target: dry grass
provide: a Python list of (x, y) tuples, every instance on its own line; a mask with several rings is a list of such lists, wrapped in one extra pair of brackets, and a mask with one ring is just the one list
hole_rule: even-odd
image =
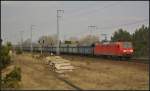
[[(70, 80), (75, 84), (79, 84), (77, 85), (81, 87), (79, 88), (88, 89), (106, 89), (117, 90), (115, 89), (123, 90), (125, 89), (130, 90), (134, 89), (135, 90), (139, 89), (142, 90), (148, 90), (149, 88), (149, 65), (147, 64), (131, 63), (123, 61), (118, 61), (102, 60), (95, 58), (91, 58), (76, 56), (71, 56), (73, 60), (72, 61), (73, 64), (80, 67), (80, 68), (74, 71), (74, 72), (68, 75), (71, 75), (67, 78)], [(70, 57), (66, 56), (63, 57), (70, 60)]]
[(131, 63), (123, 61), (112, 61), (104, 59), (91, 58), (76, 56), (62, 56), (66, 59), (69, 59), (74, 66), (78, 68), (73, 71), (74, 72), (67, 73), (66, 77), (62, 79), (57, 76), (58, 75), (50, 71), (49, 70), (48, 65), (43, 61), (45, 60), (39, 60), (32, 57), (32, 56), (28, 54), (24, 54), (22, 55), (17, 55), (14, 60), (15, 60), (14, 64), (16, 65), (20, 65), (20, 66), (22, 70), (22, 74), (21, 89), (39, 89), (43, 90), (45, 89), (58, 90), (62, 90), (77, 89), (77, 87), (84, 90), (90, 89), (94, 89), (105, 90), (103, 89), (112, 90), (118, 90), (116, 89), (123, 90), (138, 90), (136, 89), (144, 90), (148, 90), (149, 88), (149, 64)]

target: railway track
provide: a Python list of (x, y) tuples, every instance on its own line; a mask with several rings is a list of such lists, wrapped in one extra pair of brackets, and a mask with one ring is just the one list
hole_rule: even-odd
[[(121, 59), (121, 60), (118, 58), (105, 57), (99, 56), (90, 56), (80, 55), (66, 54), (62, 54), (62, 56), (75, 56), (79, 57), (77, 56), (83, 57), (94, 58), (103, 59), (101, 60), (105, 59), (104, 60), (106, 59), (112, 61), (126, 61), (131, 62), (140, 63), (149, 64), (150, 60), (149, 58), (137, 58), (125, 59)], [(43, 52), (43, 55), (47, 55), (47, 56), (50, 54), (44, 54)]]
[(146, 58), (131, 58), (131, 59), (127, 61), (132, 62), (140, 63), (149, 64), (150, 60), (150, 59)]
[(150, 60), (150, 59), (143, 59), (137, 58), (125, 59), (120, 59), (122, 60), (118, 59), (113, 60), (115, 59), (110, 59), (109, 57), (110, 60), (115, 61), (124, 61), (137, 63), (149, 64)]
[[(105, 59), (112, 61), (125, 61), (129, 62), (140, 63), (149, 64), (150, 60), (149, 58), (137, 58), (125, 59), (113, 58), (107, 57), (93, 56), (86, 56), (82, 55), (81, 57), (95, 58), (101, 59), (104, 60), (102, 59), (107, 60)], [(71, 55), (72, 56), (79, 56), (77, 55)], [(70, 57), (70, 53), (69, 55)], [(67, 54), (66, 56), (68, 56)]]

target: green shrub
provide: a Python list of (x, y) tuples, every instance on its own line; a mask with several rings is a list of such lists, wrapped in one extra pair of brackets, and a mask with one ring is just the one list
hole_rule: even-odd
[(13, 71), (6, 75), (7, 76), (3, 78), (5, 79), (1, 80), (3, 81), (2, 86), (2, 88), (18, 88), (19, 86), (19, 81), (21, 81), (21, 71), (20, 67), (14, 67)]
[(17, 67), (15, 66), (14, 70), (10, 73), (6, 75), (6, 79), (9, 80), (13, 80), (20, 81), (21, 79), (21, 71), (20, 67)]
[(19, 47), (16, 51), (16, 54), (22, 54), (22, 51)]
[(6, 46), (2, 46), (0, 53), (0, 67), (1, 69), (4, 68), (9, 64), (10, 64), (11, 60), (10, 62), (10, 56), (7, 54), (9, 54), (9, 50), (11, 50)]

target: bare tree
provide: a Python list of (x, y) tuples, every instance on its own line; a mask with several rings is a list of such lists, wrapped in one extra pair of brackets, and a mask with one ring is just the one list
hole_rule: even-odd
[[(23, 42), (23, 47), (30, 47), (30, 45), (31, 41), (30, 43), (31, 39), (29, 38), (24, 41)], [(32, 42), (32, 45), (35, 46), (39, 46), (39, 44), (35, 42)]]
[(83, 44), (88, 45), (98, 42), (99, 42), (99, 37), (97, 36), (92, 35), (88, 35), (84, 37), (79, 40), (79, 44)]
[(41, 36), (38, 41), (43, 42), (44, 40), (43, 46), (52, 46), (56, 45), (57, 41), (57, 36), (55, 35), (50, 35), (48, 36)]
[(76, 37), (71, 37), (70, 36), (69, 41), (71, 41), (71, 43), (78, 43), (76, 42), (80, 40)]
[(23, 42), (23, 47), (27, 47), (31, 45), (30, 44), (31, 39), (29, 38), (24, 41)]

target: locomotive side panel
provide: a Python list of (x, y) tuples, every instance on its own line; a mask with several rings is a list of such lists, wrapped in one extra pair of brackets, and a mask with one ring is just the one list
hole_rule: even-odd
[(94, 55), (100, 55), (113, 56), (124, 57), (128, 56), (131, 57), (133, 53), (133, 49), (130, 42), (115, 42), (117, 43), (107, 44), (99, 44), (95, 45), (94, 50)]

